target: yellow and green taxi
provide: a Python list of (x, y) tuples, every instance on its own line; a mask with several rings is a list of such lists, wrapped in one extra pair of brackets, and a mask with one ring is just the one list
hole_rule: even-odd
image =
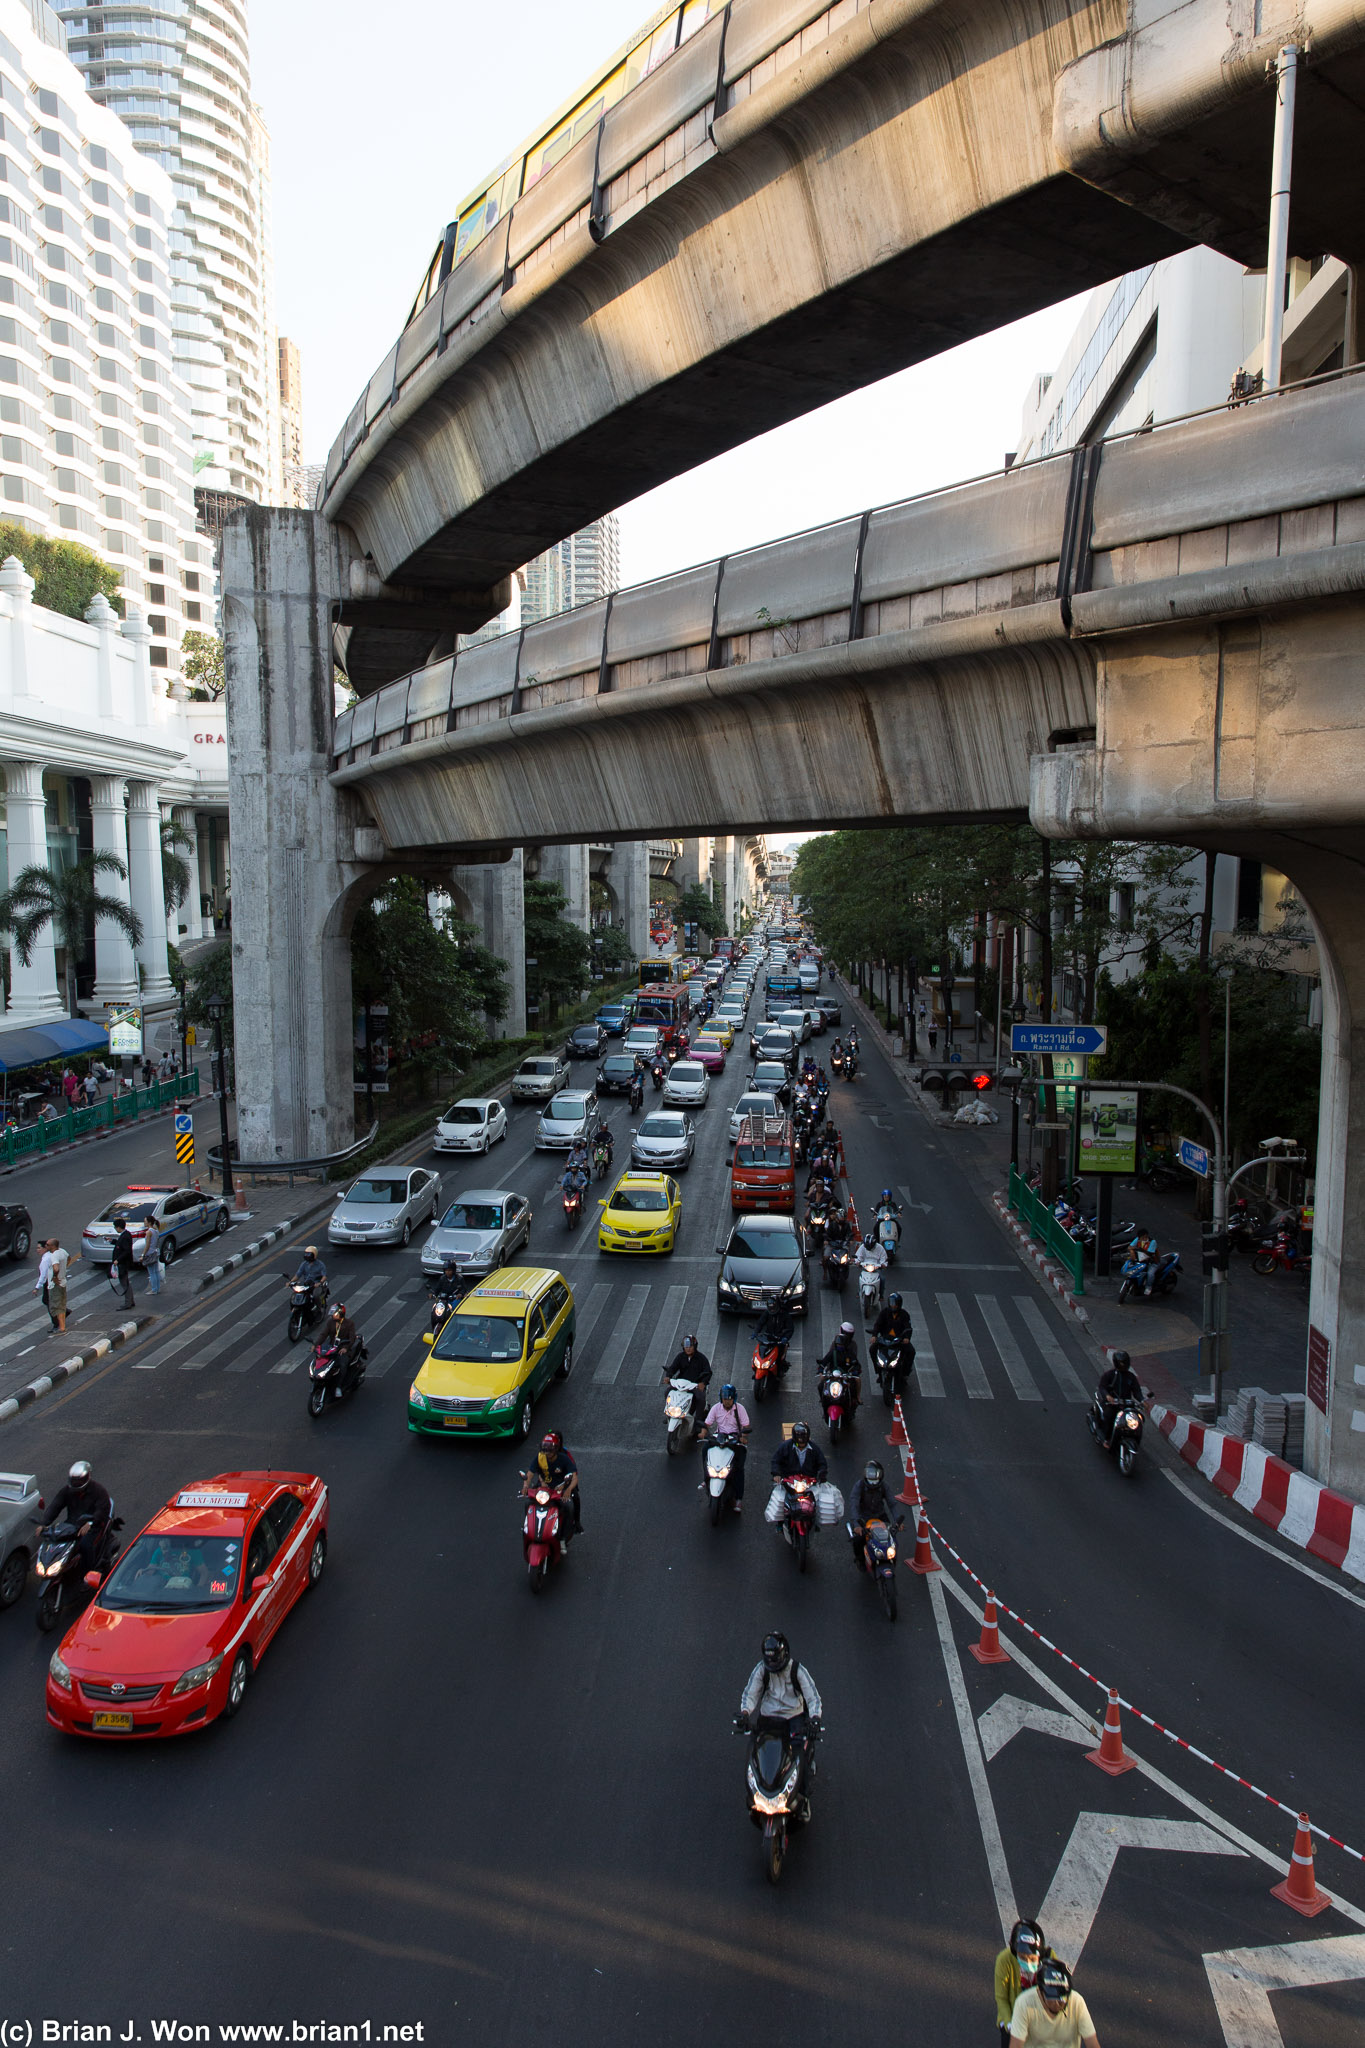
[(682, 1202), (677, 1182), (668, 1174), (629, 1171), (622, 1175), (606, 1201), (601, 1204), (602, 1213), (599, 1225), (598, 1249), (605, 1252), (642, 1253), (665, 1253), (673, 1251), (681, 1215)]
[(701, 1029), (697, 1036), (704, 1039), (708, 1038), (720, 1043), (728, 1053), (734, 1043), (734, 1026), (732, 1022), (724, 1018), (717, 1017), (707, 1022)]
[(509, 1265), (496, 1270), (466, 1294), (433, 1341), (429, 1334), (422, 1340), (431, 1348), (408, 1394), (408, 1428), (421, 1434), (525, 1438), (530, 1431), (533, 1403), (552, 1378), (567, 1378), (572, 1368), (576, 1309), (567, 1280), (553, 1269)]

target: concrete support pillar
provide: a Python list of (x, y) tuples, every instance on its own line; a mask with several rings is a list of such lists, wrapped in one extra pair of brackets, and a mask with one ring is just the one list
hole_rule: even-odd
[(524, 861), (522, 849), (517, 847), (507, 862), (455, 867), (452, 876), (454, 887), (470, 906), (470, 921), (477, 927), (481, 943), (505, 962), (509, 1004), (504, 1018), (487, 1022), (490, 1035), (502, 1038), (519, 1038), (526, 1034), (525, 913), (524, 908)]
[[(107, 853), (121, 863), (123, 875), (111, 870), (97, 872), (95, 880), (98, 893), (131, 907), (128, 873), (129, 851), (124, 777), (120, 776), (95, 776), (91, 778), (91, 804), (94, 853)], [(137, 1002), (140, 987), (134, 948), (126, 933), (106, 917), (95, 919), (96, 972), (94, 994), (97, 1004)]]
[(565, 914), (568, 920), (586, 932), (590, 929), (590, 887), (588, 846), (584, 844), (547, 846), (541, 849), (539, 857), (539, 879), (555, 883), (563, 890), (566, 900)]
[(127, 829), (129, 890), (132, 906), (143, 926), (143, 940), (137, 951), (144, 1005), (166, 1004), (174, 998), (167, 956), (167, 925), (160, 832), (161, 815), (154, 784), (132, 780), (128, 785)]
[(232, 945), (238, 1138), (242, 1159), (256, 1162), (322, 1156), (351, 1142), (354, 1131), (353, 1031), (348, 911), (371, 872), (354, 863), (354, 813), (328, 780), (333, 710), (331, 606), (342, 588), (341, 540), (336, 530), (310, 511), (250, 506), (229, 519), (222, 534), (221, 579), (227, 681), (229, 785), (234, 847)]
[(649, 951), (651, 881), (648, 841), (616, 842), (611, 855), (611, 880), (621, 909), (627, 941), (634, 957), (645, 958)]
[(725, 930), (732, 933), (734, 914), (733, 873), (733, 840), (728, 837), (717, 836), (714, 841), (711, 882)]
[(173, 821), (182, 827), (190, 843), (177, 849), (190, 870), (189, 892), (185, 900), (173, 914), (173, 921), (177, 927), (183, 922), (185, 941), (192, 941), (212, 934), (205, 932), (201, 910), (202, 880), (199, 858), (199, 841), (196, 815), (190, 807), (176, 806), (171, 813)]
[[(4, 763), (9, 885), (13, 886), (22, 870), (31, 866), (47, 868), (46, 802), (43, 789), (43, 763), (11, 760)], [(66, 1005), (58, 991), (55, 958), (55, 935), (50, 922), (37, 935), (28, 965), (23, 965), (11, 937), (10, 944), (11, 986), (5, 1017), (12, 1026), (65, 1017)]]
[(679, 884), (681, 892), (685, 894), (692, 886), (709, 885), (711, 869), (711, 843), (708, 837), (682, 840), (682, 852), (679, 867)]

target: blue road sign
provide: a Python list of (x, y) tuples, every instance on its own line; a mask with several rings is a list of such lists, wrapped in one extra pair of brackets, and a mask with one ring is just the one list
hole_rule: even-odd
[(1210, 1160), (1208, 1148), (1182, 1136), (1177, 1141), (1177, 1159), (1179, 1164), (1200, 1177), (1207, 1177), (1210, 1172)]
[(191, 1113), (177, 1112), (174, 1117), (174, 1130), (177, 1135), (193, 1133), (193, 1119)]
[(1093, 1024), (1072, 1025), (1014, 1024), (1011, 1028), (1011, 1054), (1096, 1055), (1105, 1051), (1107, 1044), (1107, 1027)]

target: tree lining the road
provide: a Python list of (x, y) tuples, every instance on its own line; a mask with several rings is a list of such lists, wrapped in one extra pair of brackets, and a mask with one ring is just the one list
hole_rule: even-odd
[(388, 1006), (388, 1042), (395, 1052), (403, 1050), (420, 1065), (462, 1065), (487, 1038), (485, 1019), (498, 1020), (507, 1013), (506, 963), (481, 944), (477, 928), (458, 919), (450, 909), (433, 911), (424, 885), (413, 877), (399, 877), (387, 884), (382, 894), (359, 907), (351, 931), (352, 995), (357, 1010)]
[(592, 947), (589, 935), (565, 915), (568, 898), (559, 883), (529, 878), (523, 883), (526, 987), (528, 1010), (536, 1004), (549, 1013), (540, 1017), (541, 1024), (552, 1022), (561, 1005), (574, 1002), (589, 983)]
[(726, 935), (727, 927), (723, 912), (712, 889), (699, 883), (693, 883), (680, 897), (673, 910), (676, 925), (695, 924), (709, 938)]

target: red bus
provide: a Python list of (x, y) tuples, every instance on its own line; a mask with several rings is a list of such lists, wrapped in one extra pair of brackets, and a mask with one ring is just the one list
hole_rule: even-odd
[(647, 983), (638, 989), (635, 1005), (635, 1025), (656, 1025), (663, 1033), (665, 1044), (675, 1044), (681, 1051), (685, 1049), (691, 1012), (691, 991), (686, 983)]

